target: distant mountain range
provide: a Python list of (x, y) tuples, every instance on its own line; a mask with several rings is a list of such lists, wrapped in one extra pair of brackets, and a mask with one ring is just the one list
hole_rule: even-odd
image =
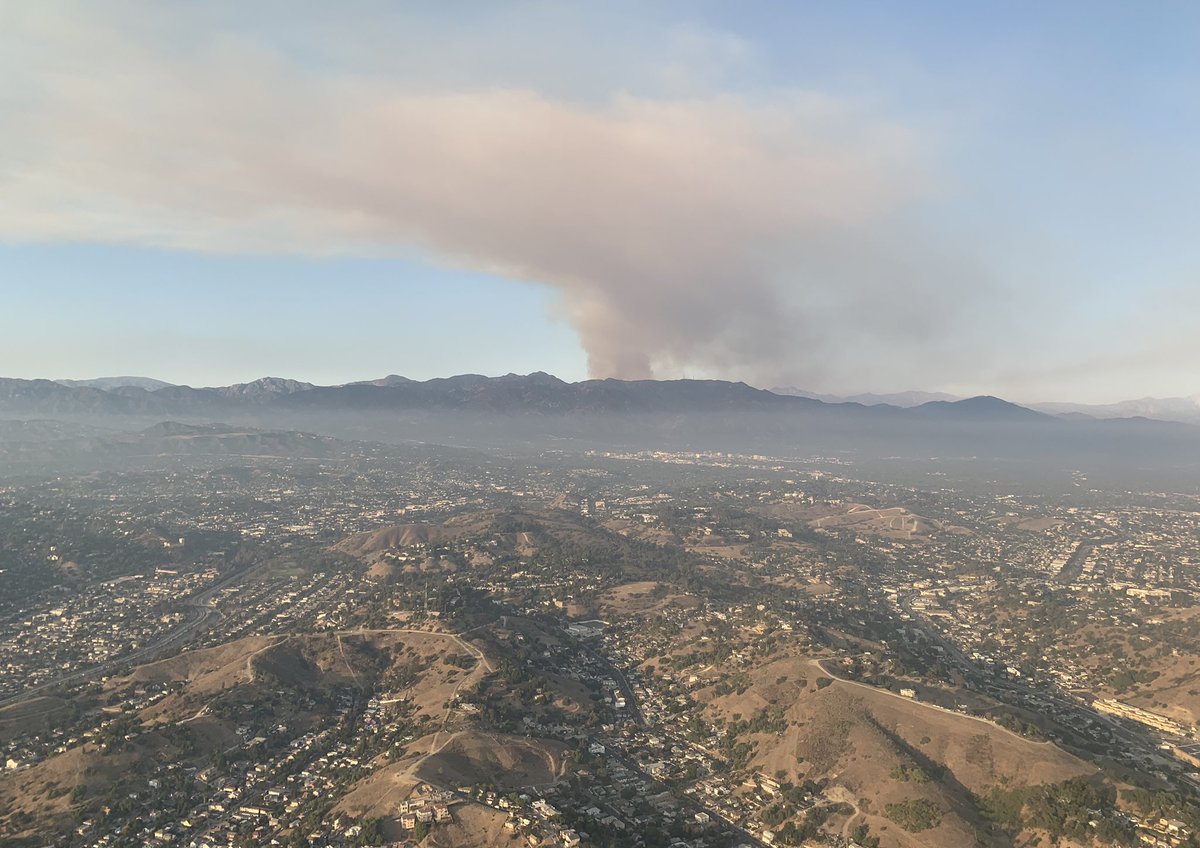
[[(1168, 474), (1200, 480), (1200, 427), (1139, 417), (1104, 420), (1069, 411), (1031, 409), (994, 397), (925, 400), (919, 393), (836, 401), (763, 390), (742, 383), (712, 380), (587, 380), (573, 383), (539, 372), (491, 377), (470, 374), (420, 381), (394, 376), (332, 387), (272, 376), (233, 386), (197, 388), (169, 385), (147, 388), (143, 379), (125, 378), (68, 385), (60, 381), (0, 379), (0, 420), (40, 421), (36, 426), (0, 428), (0, 441), (21, 442), (20, 454), (28, 458), (49, 453), (43, 446), (60, 436), (74, 454), (85, 458), (90, 445), (109, 455), (191, 450), (230, 452), (229, 445), (258, 440), (273, 444), (271, 433), (310, 433), (344, 440), (515, 448), (716, 450), (784, 456), (852, 456), (890, 462), (931, 459), (993, 462), (993, 472), (1012, 462), (1039, 469), (1153, 471), (1146, 479), (1165, 480)], [(205, 439), (161, 439), (151, 430), (129, 443), (117, 437), (71, 436), (70, 424), (123, 433), (140, 432), (165, 420), (198, 426), (226, 425), (237, 433), (206, 434)], [(888, 396), (898, 403), (862, 402)]]
[[(135, 377), (120, 377), (81, 381), (0, 379), (0, 414), (199, 416), (268, 409), (298, 413), (309, 411), (390, 411), (453, 410), (524, 415), (537, 414), (593, 414), (755, 412), (814, 410), (827, 406), (861, 405), (859, 401), (845, 401), (763, 390), (741, 383), (716, 380), (591, 380), (569, 383), (542, 371), (526, 375), (509, 374), (497, 377), (468, 374), (418, 381), (394, 375), (379, 379), (326, 387), (276, 376), (229, 386), (195, 388)], [(903, 404), (874, 403), (897, 414), (913, 409), (922, 417), (1049, 417), (998, 399), (965, 399), (936, 394), (918, 405), (918, 393), (908, 393)]]
[[(1021, 404), (1026, 408), (1057, 416), (1085, 416), (1096, 419), (1140, 418), (1200, 425), (1200, 394), (1183, 397), (1159, 398), (1148, 397), (1108, 404), (1088, 404), (1068, 402), (1044, 402)], [(776, 393), (815, 399), (830, 403), (857, 403), (869, 406), (878, 405), (890, 405), (905, 408), (914, 407), (937, 401), (957, 401), (963, 398), (945, 393), (913, 391), (885, 394), (868, 393), (852, 395), (838, 395), (817, 393), (794, 387), (778, 387), (770, 390)]]
[(1030, 408), (1056, 415), (1084, 415), (1094, 418), (1106, 419), (1139, 417), (1167, 421), (1173, 421), (1192, 424), (1200, 424), (1200, 394), (1185, 397), (1163, 398), (1153, 398), (1149, 397), (1109, 404), (1042, 403), (1030, 404)]
[(917, 406), (930, 402), (941, 401), (951, 402), (964, 399), (947, 393), (934, 392), (912, 391), (885, 394), (865, 393), (845, 396), (812, 392), (796, 387), (777, 387), (770, 390), (777, 394), (810, 398), (829, 403), (856, 403), (868, 406), (881, 405), (890, 405), (905, 408)]
[(96, 469), (166, 457), (218, 457), (255, 456), (330, 458), (349, 454), (354, 447), (336, 439), (305, 433), (237, 427), (219, 424), (200, 425), (162, 422), (140, 430), (120, 431), (56, 421), (0, 421), (0, 472), (26, 469), (31, 466)]
[[(344, 395), (359, 402), (370, 396), (352, 391), (357, 387), (409, 388), (411, 397), (421, 396), (431, 401), (441, 394), (443, 401), (471, 402), (472, 396), (478, 401), (489, 395), (492, 402), (498, 400), (494, 388), (499, 385), (512, 386), (521, 380), (541, 385), (543, 389), (577, 386), (580, 394), (617, 400), (611, 385), (622, 381), (592, 380), (571, 384), (540, 372), (524, 376), (511, 374), (493, 378), (470, 374), (420, 381), (394, 374), (385, 377), (332, 386), (318, 386), (308, 382), (278, 377), (264, 377), (248, 383), (195, 389), (147, 377), (123, 376), (78, 380), (59, 379), (51, 382), (70, 388), (96, 389), (128, 398), (133, 406), (155, 407), (155, 403), (142, 398), (141, 392), (155, 395), (163, 408), (187, 409), (206, 397), (258, 401), (271, 401), (287, 395), (315, 390), (325, 400), (335, 397), (338, 390), (351, 390)], [(1142, 418), (1200, 425), (1200, 394), (1184, 397), (1160, 398), (1149, 397), (1108, 404), (1087, 404), (1068, 402), (1045, 402), (1021, 404), (1024, 408), (1055, 416), (1086, 416), (1097, 419)], [(967, 398), (942, 392), (914, 391), (841, 395), (816, 392), (792, 386), (770, 388), (771, 394), (815, 400), (828, 404), (857, 404), (865, 406), (890, 406), (907, 409), (934, 403), (954, 403)], [(723, 381), (682, 381), (640, 381), (662, 385), (678, 384), (723, 385)], [(603, 384), (609, 385), (608, 392), (594, 388)], [(82, 396), (77, 399), (86, 407), (90, 402)], [(300, 403), (318, 403), (316, 396)], [(15, 381), (32, 384), (46, 381)], [(176, 390), (158, 394), (164, 389)]]
[(54, 382), (70, 387), (81, 387), (108, 390), (126, 387), (135, 387), (150, 391), (167, 387), (174, 384), (152, 378), (132, 376), (119, 376), (80, 380), (59, 379)]

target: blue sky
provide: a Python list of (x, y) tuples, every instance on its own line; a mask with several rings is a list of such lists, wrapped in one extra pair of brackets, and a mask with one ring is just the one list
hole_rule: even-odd
[(1186, 3), (549, 3), (393, 4), (54, 3), (0, 4), (0, 374), (78, 378), (131, 372), (200, 386), (275, 374), (330, 383), (397, 373), (419, 378), (462, 372), (550, 371), (566, 378), (710, 376), (836, 392), (920, 389), (1087, 402), (1198, 393), (1200, 286), (1200, 7)]
[[(540, 369), (547, 357), (577, 375), (584, 371), (584, 356), (566, 322), (543, 320), (548, 304), (545, 290), (412, 261), (363, 258), (312, 259), (281, 256), (230, 256), (97, 245), (23, 245), (4, 248), (4, 262), (19, 282), (5, 288), (8, 307), (0, 318), (0, 355), (9, 373), (54, 377), (134, 372), (203, 385), (222, 385), (266, 375), (299, 375), (314, 382), (331, 384), (396, 372), (423, 377), (506, 368), (523, 373)], [(511, 321), (525, 323), (521, 331)]]

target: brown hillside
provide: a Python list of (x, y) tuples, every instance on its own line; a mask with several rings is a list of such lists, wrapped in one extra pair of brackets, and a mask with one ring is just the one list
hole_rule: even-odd
[(334, 550), (354, 556), (373, 560), (381, 553), (406, 547), (456, 541), (486, 536), (499, 537), (507, 548), (519, 556), (532, 556), (537, 550), (542, 539), (551, 538), (565, 542), (583, 543), (596, 540), (598, 533), (596, 529), (583, 524), (575, 517), (567, 513), (544, 510), (511, 512), (487, 511), (452, 517), (442, 524), (422, 523), (396, 524), (351, 535), (334, 545)]
[(397, 548), (451, 540), (457, 537), (440, 525), (426, 524), (399, 524), (359, 533), (350, 536), (333, 546), (334, 550), (354, 556), (365, 557)]
[[(171, 760), (202, 767), (214, 754), (242, 743), (236, 729), (258, 714), (263, 724), (255, 733), (281, 721), (298, 732), (315, 725), (331, 694), (349, 687), (376, 687), (396, 703), (402, 700), (431, 732), (439, 727), (456, 692), (478, 681), (487, 667), (474, 647), (449, 634), (390, 631), (363, 632), (245, 639), (144, 666), (105, 683), (106, 693), (119, 695), (146, 684), (166, 684), (176, 687), (161, 700), (125, 717), (124, 743), (107, 750), (94, 743), (79, 744), (26, 770), (0, 774), (0, 809), (27, 811), (33, 816), (29, 832), (50, 833), (68, 825), (73, 794), (78, 788), (86, 799), (101, 796), (143, 770), (143, 765)], [(471, 755), (449, 750), (446, 768), (466, 767)], [(526, 772), (537, 775), (537, 758), (530, 755)], [(514, 773), (521, 773), (520, 757), (513, 757)], [(27, 713), (13, 712), (13, 719), (22, 719)]]
[(815, 529), (839, 529), (904, 540), (925, 538), (943, 532), (960, 534), (966, 532), (964, 528), (952, 526), (912, 513), (901, 507), (878, 508), (858, 503), (829, 504), (821, 503), (809, 505), (792, 502), (782, 502), (764, 506), (759, 511), (765, 516), (787, 522), (802, 522)]
[[(829, 781), (831, 797), (842, 797), (856, 810), (850, 820), (834, 817), (829, 826), (832, 833), (865, 821), (885, 848), (931, 847), (952, 848), (972, 844), (985, 827), (972, 797), (1000, 785), (1022, 785), (1057, 782), (1078, 775), (1095, 774), (1095, 769), (1053, 745), (1029, 741), (991, 723), (946, 711), (866, 686), (837, 680), (820, 689), (816, 680), (829, 677), (814, 661), (795, 656), (776, 659), (748, 672), (744, 690), (719, 694), (715, 672), (710, 685), (693, 693), (706, 707), (710, 718), (727, 722), (748, 720), (767, 711), (784, 722), (784, 730), (744, 734), (738, 738), (755, 746), (747, 768), (772, 775), (783, 774), (789, 781)], [(939, 826), (911, 835), (886, 817), (887, 805), (922, 800), (930, 801), (942, 813)]]
[(129, 676), (112, 680), (107, 688), (115, 688), (126, 682), (168, 682), (181, 681), (196, 682), (212, 674), (246, 662), (247, 657), (271, 644), (272, 640), (267, 637), (253, 636), (211, 648), (185, 652), (173, 657), (138, 667)]
[(491, 782), (503, 791), (553, 784), (565, 774), (567, 767), (564, 755), (565, 746), (555, 741), (475, 732), (462, 732), (453, 737), (440, 751), (424, 760), (416, 771), (416, 777), (435, 785), (453, 786), (465, 783)]
[(23, 735), (54, 727), (66, 717), (68, 702), (56, 697), (37, 697), (0, 710), (0, 743), (4, 743)]
[(508, 815), (480, 804), (463, 804), (454, 806), (452, 814), (455, 822), (447, 826), (435, 828), (424, 843), (429, 848), (488, 848), (508, 844), (516, 844), (503, 826)]

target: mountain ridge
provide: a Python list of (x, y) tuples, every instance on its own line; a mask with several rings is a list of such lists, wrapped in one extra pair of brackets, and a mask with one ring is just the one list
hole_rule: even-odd
[(1087, 404), (1064, 402), (1043, 402), (1028, 404), (1028, 408), (1059, 415), (1086, 415), (1093, 418), (1104, 419), (1144, 418), (1193, 424), (1200, 424), (1200, 394), (1162, 398), (1146, 397), (1107, 404)]
[(708, 379), (647, 380), (592, 379), (569, 383), (543, 371), (524, 375), (511, 373), (495, 377), (471, 373), (418, 381), (394, 375), (377, 380), (326, 386), (280, 377), (269, 377), (230, 386), (200, 387), (166, 384), (150, 390), (134, 382), (119, 382), (106, 389), (91, 385), (70, 386), (59, 381), (0, 378), (0, 412), (23, 411), (135, 414), (164, 414), (275, 405), (292, 409), (412, 409), (416, 408), (461, 409), (484, 412), (603, 413), (654, 412), (757, 411), (840, 407), (876, 410), (953, 410), (956, 416), (1021, 408), (1031, 416), (1046, 415), (994, 397), (985, 411), (977, 398), (932, 401), (915, 407), (825, 401), (811, 397), (778, 393), (739, 382)]
[[(148, 389), (150, 378), (101, 378), (72, 386), (63, 381), (0, 378), (0, 413), (136, 415), (215, 414), (272, 408), (294, 411), (368, 411), (459, 410), (485, 413), (546, 414), (685, 413), (837, 410), (881, 417), (951, 417), (957, 420), (1061, 420), (1064, 413), (1027, 406), (991, 396), (961, 398), (933, 393), (904, 393), (902, 403), (881, 402), (887, 395), (862, 396), (873, 402), (846, 399), (828, 400), (808, 394), (792, 394), (753, 387), (743, 382), (706, 379), (647, 380), (589, 379), (571, 383), (541, 371), (524, 375), (511, 373), (493, 377), (476, 374), (462, 374), (419, 381), (396, 375), (326, 387), (284, 377), (264, 377), (247, 383), (201, 388), (165, 383)], [(913, 405), (906, 403), (920, 396), (938, 398)]]
[(137, 376), (115, 376), (86, 379), (58, 379), (54, 381), (62, 385), (70, 387), (87, 387), (105, 390), (124, 387), (138, 387), (149, 391), (174, 385), (154, 378)]
[[(569, 383), (545, 373), (492, 377), (468, 374), (421, 381), (403, 380), (325, 387), (277, 378), (255, 381), (235, 390), (171, 386), (152, 391), (129, 385), (107, 391), (89, 387), (70, 388), (48, 380), (0, 379), (0, 419), (51, 419), (123, 431), (142, 429), (167, 419), (188, 425), (217, 423), (260, 431), (297, 431), (350, 441), (395, 444), (432, 443), (473, 448), (595, 450), (717, 451), (778, 456), (842, 456), (891, 462), (939, 458), (953, 462), (1036, 463), (1040, 471), (1086, 468), (1092, 473), (1136, 475), (1157, 481), (1192, 476), (1200, 466), (1200, 426), (1138, 418), (1107, 419), (1049, 414), (990, 396), (931, 402), (914, 407), (836, 403), (778, 394), (742, 383), (714, 380), (631, 381), (602, 379)], [(213, 448), (225, 449), (234, 442), (224, 436)]]
[[(475, 390), (494, 385), (540, 385), (545, 392), (555, 388), (578, 387), (597, 396), (603, 393), (597, 386), (614, 384), (675, 384), (747, 386), (749, 384), (718, 380), (641, 380), (591, 379), (569, 382), (541, 370), (525, 375), (510, 373), (493, 377), (471, 373), (417, 380), (395, 373), (379, 378), (324, 385), (286, 377), (266, 376), (246, 382), (220, 386), (194, 387), (142, 376), (120, 376), (85, 379), (56, 379), (47, 381), (66, 388), (95, 390), (130, 399), (134, 406), (148, 404), (150, 395), (177, 408), (221, 397), (234, 400), (270, 401), (282, 396), (314, 390), (329, 391), (356, 387), (393, 388), (425, 387), (427, 391), (445, 389), (462, 392), (471, 387)], [(1008, 402), (1029, 410), (1067, 419), (1144, 419), (1200, 424), (1200, 393), (1192, 395), (1158, 398), (1150, 396), (1111, 403), (1080, 403), (1064, 401)], [(779, 386), (766, 389), (748, 387), (783, 397), (801, 398), (833, 405), (887, 406), (910, 410), (936, 402), (953, 403), (974, 399), (949, 393), (915, 390), (886, 393), (837, 394), (816, 392), (793, 386)], [(39, 379), (0, 378), (0, 382), (17, 380), (29, 384), (39, 383)]]
[(856, 403), (867, 406), (878, 405), (888, 405), (902, 407), (911, 407), (934, 401), (956, 401), (966, 399), (961, 396), (942, 392), (929, 392), (914, 390), (890, 393), (863, 393), (847, 395), (814, 392), (792, 386), (772, 387), (770, 391), (777, 394), (811, 398), (829, 403)]

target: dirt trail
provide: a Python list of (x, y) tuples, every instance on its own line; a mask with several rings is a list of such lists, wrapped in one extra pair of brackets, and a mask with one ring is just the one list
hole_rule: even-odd
[(442, 742), (441, 737), (445, 731), (454, 710), (454, 702), (463, 686), (477, 682), (485, 673), (494, 673), (495, 669), (482, 650), (462, 639), (461, 635), (452, 632), (425, 630), (413, 628), (401, 628), (371, 629), (364, 628), (337, 632), (340, 646), (341, 635), (387, 634), (410, 634), (449, 639), (476, 659), (476, 664), (471, 670), (455, 687), (447, 701), (448, 706), (439, 726), (432, 736), (427, 752), (415, 761), (405, 770), (404, 775), (413, 778), (417, 769), (430, 757), (440, 752), (458, 736), (458, 732), (450, 733)]
[(255, 657), (276, 646), (286, 639), (286, 636), (274, 637), (274, 640), (262, 648), (252, 653), (247, 657), (246, 664), (247, 679), (249, 683), (255, 682), (256, 678), (255, 671), (252, 664)]
[(336, 635), (339, 652), (343, 662), (353, 679), (356, 686), (361, 688), (361, 682), (357, 673), (351, 665), (346, 655), (342, 635), (339, 631)]
[(835, 802), (845, 804), (853, 808), (853, 813), (844, 824), (841, 836), (847, 840), (858, 818), (863, 814), (852, 793), (843, 786), (836, 785), (828, 788), (825, 794), (828, 799)]

